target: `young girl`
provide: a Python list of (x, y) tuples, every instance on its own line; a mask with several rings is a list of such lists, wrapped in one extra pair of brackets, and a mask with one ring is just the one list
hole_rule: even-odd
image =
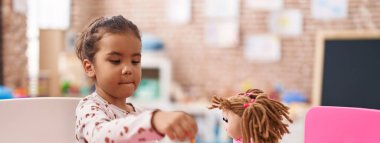
[(233, 138), (233, 143), (278, 143), (279, 141), (285, 133), (289, 133), (288, 128), (287, 130), (288, 125), (283, 122), (284, 118), (290, 122), (292, 122), (288, 115), (288, 108), (281, 103), (277, 101), (268, 98), (264, 93), (264, 92), (258, 89), (250, 89), (243, 93), (238, 94), (240, 95), (231, 96), (230, 98), (226, 99), (218, 97), (213, 97), (212, 104), (208, 109), (218, 108), (222, 110), (223, 112), (224, 127), (229, 136)]
[(158, 110), (144, 110), (137, 108), (130, 103), (126, 103), (126, 98), (130, 97), (137, 88), (141, 80), (141, 40), (139, 31), (136, 25), (122, 16), (112, 16), (114, 17), (100, 18), (95, 20), (81, 33), (76, 46), (76, 51), (78, 58), (82, 61), (82, 65), (88, 77), (95, 83), (96, 91), (83, 99), (78, 105), (76, 111), (76, 140), (80, 143), (115, 143), (120, 142), (127, 143), (150, 142), (162, 139), (164, 135), (168, 135), (171, 140), (185, 140), (186, 138), (193, 139), (197, 132), (197, 127), (194, 119), (184, 112), (166, 112)]

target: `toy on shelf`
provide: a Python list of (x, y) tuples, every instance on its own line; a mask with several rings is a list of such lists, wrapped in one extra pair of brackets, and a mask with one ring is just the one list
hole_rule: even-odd
[(284, 134), (289, 133), (288, 124), (283, 122), (285, 117), (290, 123), (294, 122), (289, 118), (289, 108), (281, 103), (275, 100), (270, 99), (262, 90), (256, 89), (248, 89), (245, 93), (241, 93), (237, 95), (232, 96), (226, 99), (225, 98), (217, 97), (216, 96), (212, 97), (212, 105), (208, 108), (211, 109), (218, 108), (222, 111), (225, 129), (229, 136), (233, 138), (234, 143), (278, 143)]
[(9, 99), (13, 98), (13, 97), (12, 93), (10, 89), (4, 86), (0, 86), (0, 99)]
[(29, 97), (27, 91), (27, 89), (23, 88), (19, 87), (21, 88), (17, 88), (13, 90), (13, 96), (16, 98), (24, 98)]

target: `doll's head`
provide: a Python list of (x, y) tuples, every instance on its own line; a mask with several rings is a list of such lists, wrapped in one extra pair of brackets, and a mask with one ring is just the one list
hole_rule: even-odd
[(223, 111), (223, 119), (225, 123), (224, 126), (227, 132), (232, 138), (237, 139), (243, 139), (243, 143), (251, 143), (248, 141), (252, 141), (255, 143), (277, 143), (282, 137), (285, 133), (289, 133), (288, 126), (287, 124), (283, 123), (284, 118), (290, 122), (292, 122), (288, 115), (289, 114), (288, 110), (289, 108), (284, 105), (280, 102), (270, 99), (266, 96), (262, 90), (256, 89), (248, 89), (245, 93), (241, 93), (237, 95), (232, 96), (227, 99), (214, 96), (212, 99), (212, 104), (209, 109), (217, 108)]

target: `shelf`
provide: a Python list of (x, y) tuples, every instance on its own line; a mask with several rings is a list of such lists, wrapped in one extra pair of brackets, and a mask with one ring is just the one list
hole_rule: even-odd
[(164, 57), (150, 54), (143, 54), (142, 63), (141, 62), (142, 70), (142, 81), (140, 85), (138, 90), (133, 97), (129, 99), (129, 102), (135, 103), (140, 106), (148, 107), (153, 108), (160, 108), (167, 109), (171, 107), (167, 106), (161, 106), (169, 104), (170, 99), (169, 99), (171, 80), (171, 64), (170, 60)]

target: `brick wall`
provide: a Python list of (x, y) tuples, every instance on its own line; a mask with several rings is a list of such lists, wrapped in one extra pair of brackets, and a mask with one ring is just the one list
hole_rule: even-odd
[(26, 82), (27, 78), (27, 62), (26, 51), (27, 47), (26, 28), (26, 18), (25, 14), (14, 12), (12, 8), (12, 0), (3, 0), (1, 9), (2, 11), (2, 28), (3, 40), (2, 38), (3, 54), (2, 56), (3, 60), (3, 66), (1, 70), (3, 70), (4, 84), (5, 85), (11, 88), (14, 88), (19, 86), (28, 87)]
[[(313, 63), (314, 57), (316, 32), (320, 30), (380, 30), (380, 1), (376, 0), (348, 0), (349, 5), (348, 18), (341, 20), (324, 21), (316, 20), (311, 17), (310, 6), (310, 0), (284, 0), (284, 9), (298, 9), (302, 11), (303, 15), (303, 35), (295, 38), (281, 38), (282, 51), (281, 59), (279, 62), (266, 64), (248, 62), (243, 56), (243, 44), (245, 36), (261, 33), (269, 32), (267, 26), (267, 19), (270, 12), (258, 11), (247, 8), (245, 0), (240, 0), (240, 14), (239, 18), (240, 28), (240, 43), (237, 47), (226, 49), (215, 48), (205, 43), (203, 29), (207, 19), (204, 15), (204, 0), (192, 0), (192, 12), (191, 23), (184, 25), (178, 25), (170, 23), (166, 18), (165, 13), (165, 0), (115, 0), (111, 1), (101, 0), (73, 0), (72, 15), (72, 19), (71, 23), (74, 31), (78, 32), (87, 24), (89, 20), (97, 16), (121, 14), (136, 23), (143, 32), (153, 33), (163, 39), (168, 57), (172, 60), (173, 66), (173, 79), (177, 82), (186, 87), (190, 87), (198, 93), (208, 93), (219, 92), (228, 89), (240, 89), (242, 82), (250, 82), (256, 87), (267, 89), (271, 87), (276, 83), (281, 83), (285, 89), (299, 90), (305, 95), (310, 96), (312, 88)], [(368, 9), (368, 13), (362, 11)]]

